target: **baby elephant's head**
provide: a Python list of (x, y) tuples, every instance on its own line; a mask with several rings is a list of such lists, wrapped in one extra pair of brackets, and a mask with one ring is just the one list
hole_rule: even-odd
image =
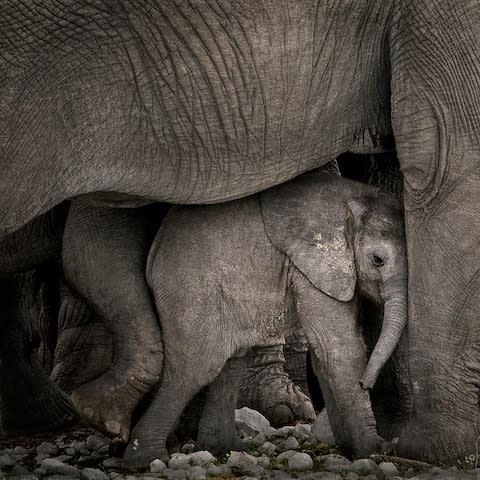
[(363, 388), (372, 388), (381, 369), (392, 353), (400, 338), (407, 321), (407, 267), (402, 206), (394, 198), (371, 186), (322, 173), (315, 173), (298, 177), (292, 181), (263, 193), (261, 197), (262, 213), (267, 234), (274, 245), (290, 257), (292, 262), (315, 287), (336, 300), (343, 302), (351, 301), (357, 290), (384, 305), (384, 319), (382, 331), (361, 381)]
[(407, 321), (407, 261), (403, 209), (398, 201), (389, 195), (377, 192), (375, 196), (368, 196), (348, 201), (347, 228), (348, 241), (353, 245), (358, 289), (377, 303), (384, 303), (384, 316), (382, 330), (361, 381), (363, 388), (372, 388), (381, 369), (396, 347)]

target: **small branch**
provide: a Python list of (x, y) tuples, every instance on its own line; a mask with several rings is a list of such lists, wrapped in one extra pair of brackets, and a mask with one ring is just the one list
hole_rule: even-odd
[(383, 455), (373, 454), (375, 455), (369, 455), (371, 459), (377, 462), (381, 461), (386, 462), (391, 462), (410, 467), (419, 468), (430, 468), (434, 467), (431, 464), (424, 462), (413, 460), (395, 456)]

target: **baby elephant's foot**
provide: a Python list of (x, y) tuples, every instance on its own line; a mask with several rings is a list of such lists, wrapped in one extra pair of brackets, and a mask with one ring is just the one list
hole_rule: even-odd
[(284, 370), (282, 362), (273, 364), (266, 365), (261, 368), (257, 367), (253, 369), (249, 369), (248, 379), (244, 384), (245, 386), (241, 388), (239, 398), (239, 406), (247, 406), (258, 411), (264, 415), (274, 427), (278, 427), (290, 424), (300, 420), (314, 420), (316, 415), (311, 401), (290, 379)]
[(117, 443), (127, 443), (129, 437), (132, 413), (139, 402), (143, 397), (159, 380), (159, 375), (140, 369), (130, 369), (121, 376), (111, 369), (97, 379), (82, 386), (72, 393), (72, 401), (82, 417), (97, 429), (114, 438)]
[(132, 438), (125, 451), (123, 458), (123, 465), (126, 469), (135, 470), (142, 470), (148, 468), (152, 461), (158, 459), (166, 463), (167, 463), (170, 458), (167, 450), (163, 447), (158, 447), (142, 445), (136, 438)]

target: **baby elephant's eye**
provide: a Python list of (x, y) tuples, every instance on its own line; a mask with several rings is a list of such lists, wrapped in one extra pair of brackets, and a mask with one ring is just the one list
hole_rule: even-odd
[(384, 262), (383, 258), (382, 258), (377, 255), (373, 255), (372, 260), (373, 265), (376, 267), (380, 267), (384, 266)]

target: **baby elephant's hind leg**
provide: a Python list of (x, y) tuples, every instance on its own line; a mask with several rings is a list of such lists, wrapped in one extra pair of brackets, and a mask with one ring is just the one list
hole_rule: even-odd
[(199, 425), (199, 430), (197, 442), (200, 449), (209, 451), (216, 455), (223, 455), (231, 451), (241, 451), (245, 450), (244, 444), (238, 436), (235, 427), (235, 412), (238, 390), (246, 368), (246, 357), (240, 358), (233, 358), (229, 360), (222, 371), (217, 377), (209, 386), (205, 405)]

